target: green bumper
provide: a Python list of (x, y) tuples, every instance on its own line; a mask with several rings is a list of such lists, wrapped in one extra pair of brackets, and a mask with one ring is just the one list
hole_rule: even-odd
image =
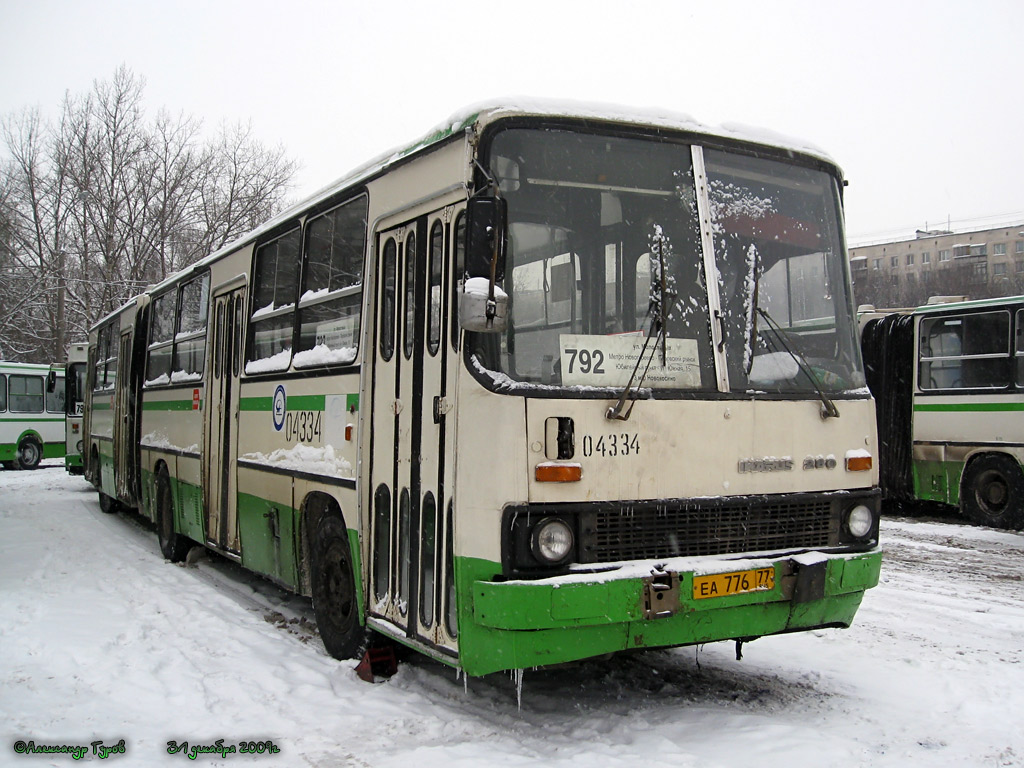
[[(574, 661), (626, 649), (668, 647), (732, 639), (744, 639), (823, 627), (845, 627), (851, 624), (865, 591), (878, 583), (882, 554), (876, 550), (867, 553), (822, 555), (736, 561), (700, 561), (699, 570), (680, 570), (645, 576), (629, 565), (620, 577), (613, 571), (591, 576), (577, 575), (533, 581), (493, 581), (494, 564), (483, 561), (460, 561), (460, 576), (471, 576), (471, 593), (459, 618), (460, 665), (471, 675)], [(774, 568), (774, 587), (758, 591), (699, 599), (694, 597), (694, 576), (703, 573), (756, 569)]]

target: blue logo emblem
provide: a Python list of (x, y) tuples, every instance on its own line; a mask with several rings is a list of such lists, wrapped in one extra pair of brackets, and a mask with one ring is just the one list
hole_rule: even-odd
[(275, 430), (280, 431), (284, 428), (286, 410), (286, 395), (284, 385), (278, 385), (275, 391), (273, 399), (273, 421)]

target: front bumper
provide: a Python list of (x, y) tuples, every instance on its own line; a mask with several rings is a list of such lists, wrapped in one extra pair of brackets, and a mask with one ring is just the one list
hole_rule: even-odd
[[(826, 627), (849, 627), (866, 590), (878, 584), (882, 553), (876, 549), (867, 552), (790, 554), (746, 559), (683, 558), (659, 562), (631, 563), (596, 573), (576, 573), (533, 581), (495, 581), (484, 578), (472, 579), (471, 611), (460, 617), (460, 663), (469, 675), (561, 663), (633, 648), (669, 647), (732, 639), (749, 639), (767, 635)], [(702, 598), (694, 596), (694, 578), (713, 573), (742, 572), (766, 568), (774, 570), (773, 587), (744, 593)], [(493, 565), (477, 561), (480, 575), (495, 573)], [(653, 595), (661, 595), (657, 609), (651, 610)], [(464, 568), (476, 570), (470, 563), (463, 563)]]

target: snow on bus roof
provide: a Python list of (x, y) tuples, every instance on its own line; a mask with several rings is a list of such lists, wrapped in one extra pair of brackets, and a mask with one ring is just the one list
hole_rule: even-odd
[(837, 162), (821, 149), (808, 142), (768, 130), (735, 123), (728, 123), (715, 127), (703, 124), (688, 115), (659, 108), (641, 108), (592, 102), (515, 97), (481, 102), (462, 108), (411, 143), (384, 152), (283, 211), (268, 221), (182, 271), (147, 289), (152, 290), (170, 283), (196, 268), (203, 267), (281, 224), (317, 202), (363, 182), (399, 161), (461, 132), (475, 124), (482, 127), (496, 120), (515, 116), (550, 117), (589, 120), (611, 124), (649, 126), (757, 144), (765, 147), (813, 157), (837, 168)]

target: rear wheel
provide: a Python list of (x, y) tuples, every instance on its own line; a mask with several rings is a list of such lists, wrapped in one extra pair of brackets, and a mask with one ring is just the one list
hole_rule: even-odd
[(312, 544), (312, 581), (313, 603), (318, 629), (328, 653), (339, 659), (347, 659), (358, 655), (363, 648), (366, 631), (359, 621), (356, 585), (346, 526), (340, 518), (332, 516), (322, 518), (315, 532)]
[(161, 470), (157, 476), (156, 486), (157, 518), (157, 530), (160, 549), (166, 559), (174, 563), (183, 561), (187, 555), (192, 543), (188, 538), (174, 531), (174, 521), (173, 500), (169, 477), (166, 470)]
[(20, 469), (27, 470), (35, 470), (39, 465), (42, 458), (42, 447), (37, 438), (30, 436), (26, 436), (20, 443), (18, 447), (17, 462)]
[(99, 492), (99, 500), (101, 509), (104, 513), (111, 514), (117, 512), (120, 507), (120, 503), (115, 499), (100, 491)]
[(1010, 456), (1002, 454), (990, 454), (975, 459), (969, 464), (964, 474), (961, 492), (961, 510), (966, 517), (976, 524), (1001, 528), (1018, 528), (1024, 525), (1024, 475), (1018, 462)]

